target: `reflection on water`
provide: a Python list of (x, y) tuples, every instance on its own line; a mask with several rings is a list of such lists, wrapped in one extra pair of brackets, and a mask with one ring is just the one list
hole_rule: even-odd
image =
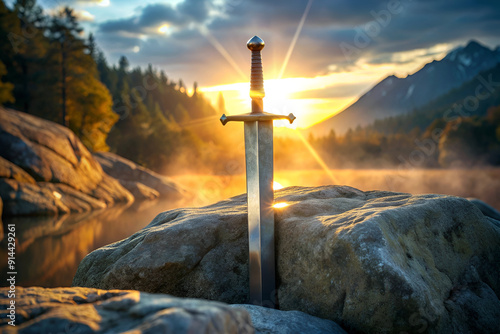
[[(4, 224), (16, 224), (16, 254), (17, 286), (42, 286), (46, 287), (69, 286), (80, 262), (88, 253), (100, 247), (125, 238), (144, 227), (159, 213), (179, 206), (178, 203), (154, 201), (152, 202), (143, 202), (130, 206), (117, 206), (109, 209), (87, 213), (66, 215), (59, 217), (20, 217), (4, 219)], [(0, 278), (1, 286), (6, 286), (7, 245), (5, 238), (0, 245)]]
[[(42, 286), (46, 287), (69, 286), (80, 262), (87, 254), (95, 249), (127, 237), (148, 224), (158, 213), (180, 207), (206, 205), (246, 192), (245, 175), (227, 175), (223, 176), (203, 175), (174, 176), (174, 180), (192, 191), (194, 197), (182, 202), (168, 202), (162, 201), (137, 203), (130, 207), (116, 207), (100, 211), (56, 217), (28, 217), (4, 219), (4, 224), (16, 223), (16, 263), (18, 286)], [(436, 193), (479, 198), (500, 210), (500, 168), (486, 170), (424, 170), (406, 171), (384, 170), (332, 170), (340, 185), (347, 185), (363, 190), (385, 190), (414, 193)], [(308, 170), (304, 171), (276, 171), (275, 180), (285, 187), (294, 185), (315, 186), (331, 184), (329, 175), (321, 170)], [(7, 260), (6, 240), (0, 242), (0, 286), (6, 286)]]

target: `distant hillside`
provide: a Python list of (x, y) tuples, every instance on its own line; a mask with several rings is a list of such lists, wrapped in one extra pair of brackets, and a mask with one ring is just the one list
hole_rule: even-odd
[(490, 69), (500, 62), (500, 49), (491, 50), (475, 41), (471, 41), (464, 47), (456, 48), (440, 61), (432, 61), (415, 73), (404, 78), (399, 78), (393, 75), (384, 79), (376, 85), (368, 92), (362, 96), (353, 104), (340, 113), (312, 127), (311, 130), (316, 134), (327, 134), (332, 128), (338, 133), (344, 133), (350, 128), (354, 128), (358, 125), (367, 125), (375, 120), (408, 113), (429, 103), (442, 95), (472, 79), (482, 71)]
[(423, 130), (436, 120), (441, 119), (446, 122), (454, 120), (458, 117), (481, 116), (485, 116), (489, 108), (500, 105), (500, 63), (493, 68), (480, 73), (472, 79), (466, 82), (459, 87), (454, 89), (423, 106), (411, 112), (402, 115), (392, 116), (387, 118), (376, 120), (366, 128), (385, 134), (407, 133), (416, 128)]

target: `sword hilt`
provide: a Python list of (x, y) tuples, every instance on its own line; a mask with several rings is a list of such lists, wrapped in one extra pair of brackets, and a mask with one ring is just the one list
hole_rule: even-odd
[(247, 48), (252, 51), (251, 79), (250, 86), (250, 96), (252, 99), (252, 109), (251, 113), (227, 116), (223, 114), (220, 120), (223, 125), (227, 124), (227, 122), (234, 121), (250, 122), (259, 121), (269, 121), (283, 119), (288, 119), (291, 125), (296, 117), (291, 113), (288, 115), (281, 115), (268, 113), (263, 111), (263, 97), (265, 96), (263, 75), (261, 53), (260, 51), (264, 48), (265, 44), (263, 40), (257, 36), (253, 36), (247, 43)]
[(264, 48), (265, 44), (263, 40), (257, 36), (253, 36), (247, 43), (247, 48), (252, 51), (251, 62), (250, 94), (250, 96), (252, 99), (252, 113), (258, 113), (263, 112), (263, 102), (262, 100), (265, 95), (262, 63), (261, 50)]

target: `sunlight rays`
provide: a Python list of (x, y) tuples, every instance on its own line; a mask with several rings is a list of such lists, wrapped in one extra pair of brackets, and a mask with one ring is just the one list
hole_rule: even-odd
[[(308, 14), (314, 0), (309, 0), (303, 13), (289, 47), (278, 76), (275, 80), (279, 83), (285, 72), (294, 49), (304, 25)], [(249, 79), (243, 72), (238, 65), (227, 51), (217, 39), (210, 33), (206, 27), (200, 27), (200, 31), (214, 47), (238, 73), (245, 82)], [(298, 130), (292, 128), (301, 141), (306, 147), (314, 159), (326, 173), (335, 184), (337, 180), (326, 164), (316, 151)], [(212, 121), (213, 117), (207, 117), (209, 118), (194, 121), (189, 125), (189, 121), (185, 126), (192, 126), (204, 124), (209, 121)], [(282, 86), (278, 93), (284, 96), (279, 96), (276, 98), (287, 98), (289, 93), (291, 92), (284, 90)]]
[(210, 32), (206, 27), (202, 26), (199, 29), (200, 33), (202, 33), (212, 45), (226, 60), (236, 71), (242, 78), (242, 79), (246, 81), (248, 80), (248, 76), (244, 74), (244, 73), (240, 68), (238, 65), (224, 47)]
[[(288, 65), (288, 63), (304, 24), (308, 13), (311, 7), (313, 0), (309, 0), (299, 23), (291, 43), (288, 49), (286, 56), (279, 74), (277, 80), (281, 79)], [(316, 161), (324, 170), (331, 179), (334, 184), (338, 183), (335, 177), (324, 161), (319, 155), (316, 151), (301, 133), (297, 130), (293, 128), (294, 132), (301, 141), (306, 147)]]
[(278, 76), (277, 79), (281, 79), (285, 71), (292, 53), (294, 49), (296, 43), (301, 32), (307, 16), (313, 1), (314, 0), (309, 0), (300, 21), (288, 50), (286, 56)]
[(179, 127), (184, 128), (194, 127), (204, 125), (208, 123), (211, 123), (215, 121), (219, 122), (220, 116), (218, 115), (212, 115), (214, 116), (209, 116), (201, 118), (199, 118), (179, 124), (178, 123)]
[(306, 147), (316, 161), (330, 178), (334, 184), (338, 184), (337, 180), (322, 158), (319, 155), (316, 151), (307, 140), (299, 131), (295, 130), (294, 131), (294, 132), (299, 138)]

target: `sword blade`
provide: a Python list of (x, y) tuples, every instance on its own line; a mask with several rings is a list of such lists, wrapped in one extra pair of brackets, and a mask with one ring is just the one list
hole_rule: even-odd
[(273, 121), (252, 121), (244, 123), (247, 185), (248, 218), (249, 238), (249, 256), (250, 302), (257, 305), (269, 304), (274, 306), (275, 280), (274, 214), (273, 172)]

